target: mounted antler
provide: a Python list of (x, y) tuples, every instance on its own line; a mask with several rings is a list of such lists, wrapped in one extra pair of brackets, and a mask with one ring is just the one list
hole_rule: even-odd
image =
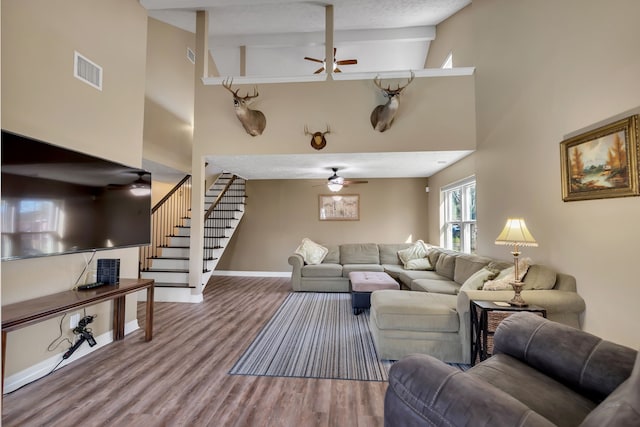
[(239, 89), (231, 90), (233, 79), (229, 78), (222, 83), (223, 87), (233, 94), (234, 102), (234, 106), (236, 114), (243, 126), (246, 132), (252, 136), (261, 135), (266, 126), (266, 118), (262, 112), (258, 110), (251, 110), (248, 106), (251, 102), (251, 100), (259, 96), (257, 87), (254, 87), (254, 94), (241, 97), (238, 94)]
[(316, 132), (312, 133), (308, 131), (308, 128), (305, 124), (305, 135), (312, 136), (311, 145), (314, 149), (319, 150), (326, 146), (326, 142), (325, 135), (331, 132), (328, 123), (325, 132)]
[(399, 106), (399, 96), (402, 92), (414, 79), (415, 75), (412, 70), (410, 77), (405, 85), (401, 87), (399, 83), (397, 89), (391, 89), (390, 85), (386, 88), (382, 87), (380, 80), (377, 75), (374, 79), (374, 83), (378, 88), (382, 90), (384, 95), (389, 100), (383, 105), (378, 105), (373, 111), (370, 118), (373, 128), (378, 131), (383, 132), (391, 127)]

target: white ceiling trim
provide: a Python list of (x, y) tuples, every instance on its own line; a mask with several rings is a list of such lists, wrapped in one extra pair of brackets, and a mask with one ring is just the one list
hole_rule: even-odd
[[(433, 77), (445, 77), (466, 76), (473, 75), (475, 71), (475, 67), (458, 67), (449, 69), (433, 68), (417, 70), (403, 70), (383, 72), (343, 73), (332, 73), (331, 78), (338, 81), (355, 80), (371, 80), (377, 77), (382, 79), (397, 78), (408, 78), (413, 71), (416, 78)], [(316, 74), (314, 75), (286, 76), (234, 76), (232, 81), (236, 84), (258, 84), (281, 83), (306, 82), (318, 82), (328, 80), (328, 74)], [(229, 77), (209, 77), (201, 79), (204, 85), (220, 85)]]

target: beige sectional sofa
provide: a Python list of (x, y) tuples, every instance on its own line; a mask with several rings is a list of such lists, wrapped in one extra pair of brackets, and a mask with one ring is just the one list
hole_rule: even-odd
[[(509, 301), (513, 296), (513, 290), (479, 290), (477, 284), (479, 275), (488, 268), (496, 270), (505, 270), (513, 265), (509, 262), (432, 247), (427, 255), (433, 270), (406, 270), (398, 256), (398, 251), (409, 248), (412, 244), (379, 244), (370, 243), (328, 246), (329, 252), (319, 265), (305, 265), (302, 255), (292, 254), (288, 260), (292, 267), (292, 287), (294, 291), (349, 292), (348, 273), (352, 271), (384, 271), (399, 281), (405, 290), (388, 290), (374, 291), (371, 297), (370, 328), (380, 359), (397, 360), (411, 353), (429, 354), (447, 362), (470, 363), (470, 303), (472, 299), (490, 301)], [(549, 319), (578, 328), (585, 308), (584, 300), (578, 295), (575, 278), (567, 274), (558, 273), (543, 265), (532, 265), (523, 279), (525, 285), (521, 295), (527, 303), (545, 307)]]

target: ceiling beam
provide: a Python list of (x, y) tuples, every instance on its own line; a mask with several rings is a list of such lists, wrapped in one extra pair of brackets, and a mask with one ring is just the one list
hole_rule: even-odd
[[(210, 47), (237, 47), (241, 46), (260, 47), (280, 47), (325, 45), (325, 32), (307, 32), (305, 33), (287, 33), (226, 36), (210, 36), (209, 41)], [(366, 30), (346, 30), (333, 32), (334, 44), (343, 43), (366, 43), (382, 41), (434, 41), (436, 36), (436, 30), (434, 26), (422, 26), (418, 27)]]

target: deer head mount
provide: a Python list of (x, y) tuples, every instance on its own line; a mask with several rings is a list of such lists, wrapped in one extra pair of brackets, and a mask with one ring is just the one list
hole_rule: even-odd
[(399, 97), (402, 92), (412, 81), (415, 75), (412, 70), (410, 77), (405, 85), (401, 87), (399, 83), (397, 89), (391, 89), (390, 86), (383, 88), (378, 75), (374, 79), (374, 84), (383, 91), (384, 96), (388, 99), (385, 105), (379, 105), (372, 111), (370, 119), (374, 130), (382, 132), (390, 128), (396, 115), (399, 105)]
[(312, 133), (308, 131), (308, 128), (305, 124), (305, 135), (312, 136), (311, 142), (310, 144), (314, 149), (319, 150), (325, 147), (327, 143), (325, 137), (325, 135), (331, 132), (329, 127), (327, 124), (325, 132), (316, 132)]
[(256, 87), (254, 87), (254, 94), (250, 96), (248, 93), (245, 97), (240, 97), (238, 94), (239, 89), (231, 90), (233, 79), (226, 79), (222, 84), (226, 89), (232, 93), (234, 101), (234, 106), (236, 115), (247, 133), (253, 136), (261, 135), (266, 127), (266, 117), (261, 111), (249, 109), (249, 105), (253, 99), (258, 97), (259, 94)]

